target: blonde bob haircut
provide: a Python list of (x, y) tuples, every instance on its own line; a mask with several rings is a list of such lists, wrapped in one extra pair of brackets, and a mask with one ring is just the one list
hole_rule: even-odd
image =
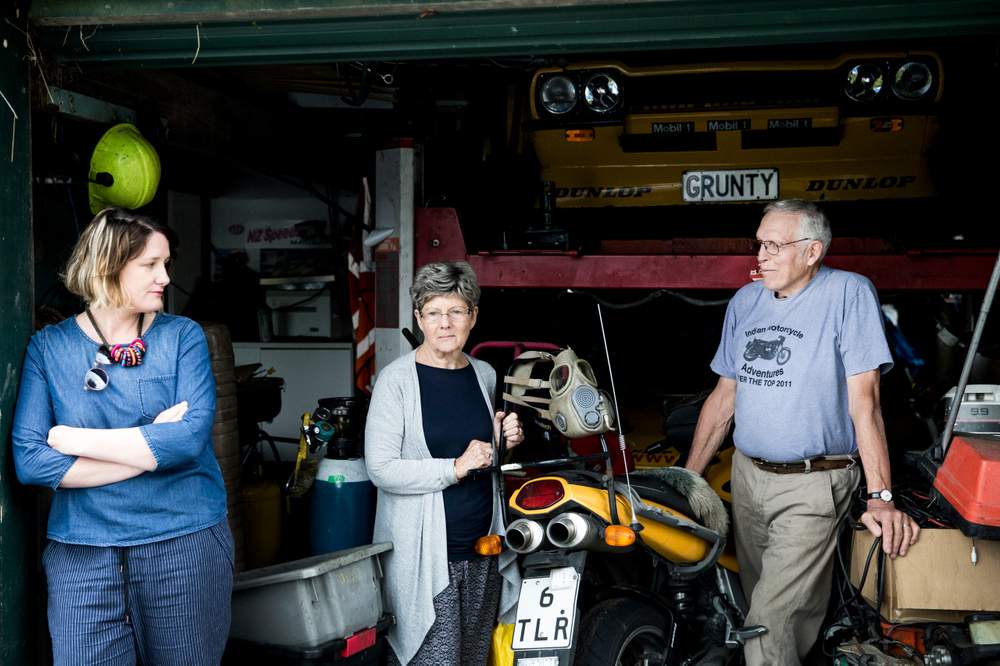
[(128, 298), (120, 282), (120, 275), (128, 262), (142, 253), (149, 238), (155, 233), (162, 233), (168, 240), (172, 255), (173, 246), (172, 237), (168, 230), (153, 219), (121, 208), (106, 208), (98, 213), (83, 231), (73, 250), (62, 277), (67, 289), (84, 300), (88, 307), (121, 308), (129, 305)]

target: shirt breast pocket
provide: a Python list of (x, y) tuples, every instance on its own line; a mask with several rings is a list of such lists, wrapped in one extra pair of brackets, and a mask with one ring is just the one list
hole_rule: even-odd
[(140, 406), (140, 411), (143, 417), (151, 421), (164, 410), (174, 405), (176, 386), (176, 375), (162, 375), (138, 380), (138, 390)]

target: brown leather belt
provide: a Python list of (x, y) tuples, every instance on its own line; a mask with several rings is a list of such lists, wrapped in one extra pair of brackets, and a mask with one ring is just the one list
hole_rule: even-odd
[(806, 473), (814, 471), (824, 471), (849, 468), (857, 464), (857, 458), (853, 456), (820, 456), (804, 460), (789, 462), (774, 462), (752, 457), (753, 464), (760, 469), (765, 471), (779, 474)]

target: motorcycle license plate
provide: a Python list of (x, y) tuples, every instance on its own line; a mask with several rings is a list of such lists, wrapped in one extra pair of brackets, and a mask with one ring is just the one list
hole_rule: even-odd
[(576, 600), (579, 587), (580, 577), (573, 567), (551, 570), (549, 577), (523, 579), (517, 609), (512, 646), (513, 650), (563, 649), (571, 647), (576, 610)]

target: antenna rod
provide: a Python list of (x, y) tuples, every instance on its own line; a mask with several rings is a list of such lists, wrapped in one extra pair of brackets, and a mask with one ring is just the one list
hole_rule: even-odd
[(634, 506), (628, 468), (628, 462), (625, 457), (626, 445), (616, 391), (606, 334), (601, 304), (598, 301), (596, 304), (604, 348), (611, 386), (612, 398), (614, 406), (616, 421), (616, 428), (619, 441), (619, 448), (623, 462), (623, 466), (625, 474), (626, 483), (629, 493), (629, 505), (631, 509), (632, 519), (632, 526), (639, 524)]

